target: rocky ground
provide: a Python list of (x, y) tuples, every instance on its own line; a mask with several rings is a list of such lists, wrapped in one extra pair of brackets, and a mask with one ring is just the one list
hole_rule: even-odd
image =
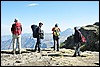
[(47, 49), (42, 49), (40, 53), (36, 52), (32, 52), (34, 51), (31, 49), (23, 49), (21, 54), (19, 54), (13, 55), (11, 51), (12, 50), (7, 50), (1, 51), (1, 66), (99, 66), (99, 52), (93, 52), (89, 51), (81, 52), (81, 56), (73, 57), (71, 56), (74, 54), (74, 50), (68, 49), (64, 49), (64, 48), (57, 52), (58, 51), (53, 51), (53, 49), (49, 49), (51, 48)]

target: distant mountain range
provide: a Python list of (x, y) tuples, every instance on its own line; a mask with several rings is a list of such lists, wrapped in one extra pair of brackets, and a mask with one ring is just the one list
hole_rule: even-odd
[[(21, 43), (22, 41), (22, 48), (34, 48), (34, 47), (36, 43), (36, 38), (33, 38), (31, 33), (24, 33), (26, 34), (22, 34), (21, 41), (22, 39)], [(13, 49), (12, 48), (12, 44), (11, 46), (12, 42), (12, 38), (11, 40), (12, 36), (10, 35), (4, 35), (6, 36), (1, 36), (1, 50)], [(45, 33), (44, 39), (40, 41), (43, 42), (41, 44), (41, 48), (48, 48), (53, 47), (53, 42), (52, 33)], [(67, 29), (66, 30), (61, 32), (60, 35), (60, 43), (64, 41), (67, 37), (73, 34), (73, 29), (69, 28)]]
[(69, 28), (65, 30), (66, 31), (61, 32), (61, 36), (71, 36), (69, 35), (73, 33), (73, 29)]

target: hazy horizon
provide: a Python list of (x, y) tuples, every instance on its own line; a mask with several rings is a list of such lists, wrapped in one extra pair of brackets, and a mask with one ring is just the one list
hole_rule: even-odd
[(24, 34), (25, 33), (32, 33), (31, 26), (33, 24), (37, 24), (37, 26), (40, 21), (44, 22), (43, 23), (43, 27), (42, 28), (45, 32), (46, 33), (52, 33), (52, 26), (53, 28), (55, 24), (58, 23), (58, 25), (61, 29), (61, 31), (63, 31), (67, 29), (67, 28), (71, 28), (72, 29), (76, 26), (82, 26), (91, 25), (95, 23), (95, 22), (99, 22), (99, 1), (1, 1), (1, 35), (11, 35), (11, 30), (10, 32), (11, 27), (14, 22), (13, 22), (15, 18), (18, 18), (22, 25), (23, 29), (22, 33)]

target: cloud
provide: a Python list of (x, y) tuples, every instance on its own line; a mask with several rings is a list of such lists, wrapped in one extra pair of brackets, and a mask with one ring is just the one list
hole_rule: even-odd
[(32, 4), (28, 4), (28, 6), (37, 6), (39, 4), (33, 3)]

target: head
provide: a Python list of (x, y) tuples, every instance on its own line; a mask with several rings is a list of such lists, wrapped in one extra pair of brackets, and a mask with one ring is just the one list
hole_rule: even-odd
[(14, 22), (18, 22), (18, 20), (19, 19), (15, 18)]
[(74, 30), (78, 30), (78, 27), (74, 27)]
[(55, 24), (55, 27), (58, 27), (58, 24)]
[(40, 27), (44, 24), (40, 22), (39, 25)]

